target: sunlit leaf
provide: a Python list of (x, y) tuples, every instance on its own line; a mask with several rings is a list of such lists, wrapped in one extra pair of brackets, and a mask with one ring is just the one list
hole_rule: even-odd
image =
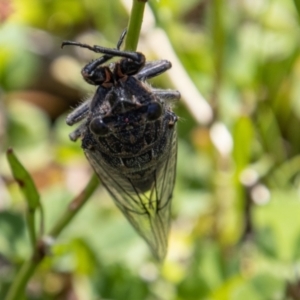
[(234, 142), (233, 157), (235, 161), (237, 172), (243, 170), (250, 162), (252, 150), (252, 145), (253, 141), (254, 133), (253, 125), (251, 119), (247, 117), (240, 117), (237, 121), (234, 127), (233, 136)]

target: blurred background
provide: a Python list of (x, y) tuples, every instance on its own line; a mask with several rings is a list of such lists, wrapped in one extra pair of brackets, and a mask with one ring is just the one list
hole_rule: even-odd
[[(295, 0), (158, 0), (149, 0), (138, 49), (144, 52), (149, 60), (165, 58), (172, 61), (174, 69), (150, 81), (154, 87), (179, 89), (183, 97), (174, 109), (180, 118), (178, 123), (179, 143), (177, 178), (173, 201), (173, 218), (168, 255), (162, 267), (157, 265), (145, 243), (134, 231), (115, 206), (101, 185), (82, 210), (60, 236), (28, 285), (28, 299), (71, 300), (83, 299), (184, 300), (208, 299), (212, 300), (267, 300), (300, 299), (300, 107), (299, 2)], [(7, 164), (5, 152), (11, 146), (31, 174), (41, 194), (46, 216), (46, 232), (55, 223), (73, 197), (77, 195), (93, 173), (78, 143), (69, 142), (68, 134), (73, 130), (65, 124), (66, 115), (83, 100), (92, 95), (95, 88), (82, 81), (80, 69), (97, 55), (84, 49), (60, 46), (63, 40), (75, 40), (114, 48), (122, 31), (127, 25), (131, 1), (55, 0), (0, 0), (0, 298), (3, 298), (19, 267), (30, 256), (30, 244), (24, 220), (25, 202)]]

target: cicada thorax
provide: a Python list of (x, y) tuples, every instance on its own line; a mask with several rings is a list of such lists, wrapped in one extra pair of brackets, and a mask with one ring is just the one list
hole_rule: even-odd
[[(121, 86), (114, 86), (107, 92), (105, 98), (97, 98), (97, 92), (91, 104), (93, 108), (91, 115), (87, 118), (87, 131), (83, 138), (82, 144), (83, 148), (95, 151), (99, 157), (110, 167), (129, 179), (126, 190), (129, 192), (145, 192), (150, 189), (155, 184), (157, 168), (161, 161), (164, 161), (170, 142), (170, 129), (168, 125), (170, 116), (165, 109), (164, 105), (157, 98), (147, 91), (147, 87), (139, 86), (143, 83), (139, 83), (137, 90), (129, 89), (125, 89)], [(103, 92), (99, 93), (103, 96)]]

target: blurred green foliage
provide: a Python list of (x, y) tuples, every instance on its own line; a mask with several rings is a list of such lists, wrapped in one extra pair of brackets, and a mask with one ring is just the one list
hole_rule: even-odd
[[(179, 144), (177, 180), (173, 202), (173, 225), (170, 237), (168, 256), (163, 266), (157, 266), (143, 241), (133, 230), (101, 187), (52, 246), (49, 254), (37, 270), (27, 289), (27, 299), (96, 299), (237, 300), (241, 299), (258, 300), (300, 299), (299, 259), (300, 255), (300, 133), (300, 54), (300, 6), (297, 0), (233, 0), (186, 0), (149, 0), (149, 5), (155, 17), (155, 25), (167, 34), (174, 50), (191, 79), (210, 104), (214, 114), (210, 124), (197, 124), (185, 106), (190, 99), (182, 99), (174, 108), (180, 119), (178, 126)], [(4, 153), (10, 145), (32, 175), (41, 196), (45, 210), (46, 230), (50, 228), (90, 177), (91, 171), (78, 143), (69, 142), (68, 135), (72, 129), (65, 125), (65, 115), (82, 99), (93, 92), (80, 78), (80, 68), (94, 57), (82, 49), (59, 49), (63, 40), (80, 40), (93, 44), (114, 46), (122, 30), (127, 26), (128, 14), (122, 1), (62, 0), (43, 1), (25, 0), (1, 0), (0, 5), (0, 223), (0, 299), (3, 299), (21, 264), (28, 259), (30, 251), (30, 239), (24, 223), (25, 201), (12, 177)], [(169, 57), (155, 57), (155, 50), (146, 48), (147, 32), (142, 35), (139, 47), (151, 60)], [(176, 89), (165, 74), (154, 80), (154, 86)]]

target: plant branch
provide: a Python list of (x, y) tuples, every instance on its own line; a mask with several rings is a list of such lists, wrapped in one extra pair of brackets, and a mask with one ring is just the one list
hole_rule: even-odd
[(99, 181), (95, 173), (94, 173), (87, 185), (81, 193), (69, 204), (68, 208), (58, 221), (56, 223), (47, 235), (56, 238), (60, 233), (70, 222), (80, 210), (82, 207), (87, 201), (99, 185)]
[(145, 5), (147, 1), (148, 0), (132, 0), (132, 7), (130, 16), (128, 26), (127, 34), (125, 44), (125, 50), (132, 51), (136, 51), (138, 43), (141, 28), (142, 24)]
[(14, 300), (23, 299), (24, 291), (27, 284), (27, 283), (30, 279), (34, 273), (35, 270), (39, 263), (39, 261), (36, 261), (32, 258), (26, 262), (22, 265), (13, 282), (6, 296), (5, 300)]

